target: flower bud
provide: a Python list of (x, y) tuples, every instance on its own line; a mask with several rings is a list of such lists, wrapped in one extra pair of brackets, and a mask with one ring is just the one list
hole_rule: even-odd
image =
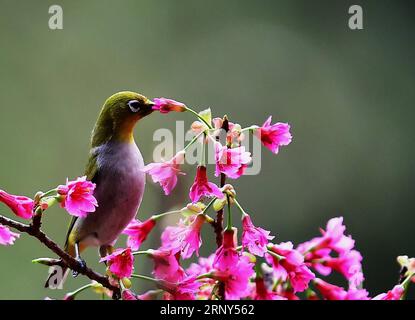
[(397, 259), (398, 264), (402, 267), (406, 266), (408, 263), (409, 259), (407, 255), (403, 256), (398, 256)]
[(39, 191), (35, 194), (34, 199), (35, 204), (39, 203), (41, 199), (44, 194), (43, 192)]
[(131, 291), (129, 290), (123, 290), (122, 293), (122, 300), (138, 300), (137, 296)]
[(203, 131), (207, 129), (207, 126), (203, 123), (199, 121), (194, 121), (191, 126), (191, 130), (195, 133), (197, 134), (202, 132)]
[(221, 190), (228, 195), (232, 198), (236, 197), (236, 192), (234, 188), (231, 184), (225, 184), (222, 188)]
[(213, 204), (213, 208), (216, 212), (222, 210), (226, 204), (227, 202), (227, 198), (225, 197), (221, 199), (216, 199)]
[(198, 213), (202, 212), (205, 207), (205, 205), (203, 203), (199, 202), (195, 203), (190, 203), (185, 207), (188, 209), (194, 212), (194, 213)]
[(154, 100), (154, 104), (152, 108), (153, 110), (157, 110), (162, 113), (168, 113), (173, 111), (176, 112), (184, 112), (187, 110), (185, 104), (179, 102), (172, 99), (162, 98), (155, 98)]
[(237, 142), (241, 142), (245, 140), (245, 134), (244, 133), (240, 133), (237, 140), (239, 141)]
[(397, 259), (398, 262), (402, 268), (406, 268), (407, 270), (406, 275), (408, 276), (414, 274), (415, 274), (415, 258), (410, 258), (407, 256), (398, 256)]
[(112, 297), (112, 291), (109, 289), (105, 287), (101, 284), (95, 281), (92, 281), (91, 284), (92, 285), (91, 288), (94, 292), (101, 295), (104, 294), (109, 297)]
[(50, 266), (58, 265), (61, 261), (60, 259), (48, 258), (40, 258), (32, 260), (32, 263), (36, 263), (45, 265)]
[(63, 300), (68, 301), (70, 301), (75, 300), (75, 296), (77, 296), (71, 293), (69, 293), (65, 295), (63, 299)]
[(124, 278), (121, 280), (123, 285), (126, 289), (130, 289), (132, 285), (132, 284), (129, 278)]
[(192, 216), (192, 215), (200, 213), (204, 210), (206, 206), (202, 203), (200, 202), (196, 202), (198, 203), (190, 203), (186, 205), (187, 206), (181, 209), (181, 214), (186, 217)]
[(138, 300), (156, 300), (158, 296), (160, 293), (160, 291), (156, 290), (151, 290), (137, 296)]
[(319, 298), (317, 294), (312, 290), (311, 289), (307, 289), (306, 292), (306, 296), (307, 300), (319, 300)]
[(253, 255), (247, 252), (243, 252), (243, 256), (246, 256), (249, 260), (249, 262), (254, 263), (256, 263), (256, 257)]
[(44, 202), (41, 202), (40, 205), (41, 210), (44, 211), (48, 209), (49, 207), (48, 203)]

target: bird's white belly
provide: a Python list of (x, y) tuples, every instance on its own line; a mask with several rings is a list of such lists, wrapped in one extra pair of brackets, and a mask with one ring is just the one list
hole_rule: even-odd
[(143, 196), (145, 185), (145, 175), (141, 170), (144, 165), (142, 157), (138, 149), (135, 144), (123, 143), (108, 145), (100, 148), (97, 161), (99, 170), (94, 195), (98, 202), (98, 206), (95, 212), (91, 213), (85, 218), (79, 221), (79, 234), (88, 245), (112, 245), (131, 220), (135, 217)]

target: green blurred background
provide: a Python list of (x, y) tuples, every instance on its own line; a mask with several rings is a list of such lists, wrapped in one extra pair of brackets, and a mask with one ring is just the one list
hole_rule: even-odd
[[(393, 287), (398, 277), (397, 254), (414, 255), (414, 153), (415, 47), (413, 43), (414, 26), (412, 1), (200, 1), (196, 0), (166, 1), (11, 1), (1, 0), (0, 5), (0, 111), (0, 187), (12, 193), (31, 196), (38, 190), (46, 190), (82, 174), (87, 156), (90, 132), (103, 101), (112, 93), (122, 90), (135, 90), (151, 97), (171, 97), (199, 109), (210, 106), (218, 117), (227, 113), (231, 119), (243, 125), (260, 124), (272, 113), (275, 121), (286, 121), (292, 125), (293, 143), (276, 156), (264, 149), (261, 175), (245, 177), (236, 183), (239, 197), (257, 224), (273, 231), (279, 241), (302, 242), (316, 235), (329, 218), (341, 215), (364, 257), (365, 287), (374, 295)], [(60, 299), (64, 292), (42, 289), (47, 271), (45, 267), (31, 264), (31, 259), (52, 254), (24, 234), (13, 247), (0, 247), (0, 299), (41, 299), (47, 296)], [(170, 198), (164, 198), (159, 187), (149, 182), (139, 216), (143, 218), (184, 203), (194, 168), (186, 167), (189, 173)], [(161, 127), (174, 129), (176, 120), (184, 119), (189, 126), (193, 118), (186, 114), (163, 116), (155, 113), (137, 126), (136, 139), (147, 163), (152, 161), (152, 151), (156, 145), (152, 138), (154, 131)], [(44, 230), (59, 242), (63, 242), (69, 215), (59, 208), (53, 208), (44, 217)], [(364, 30), (354, 32), (348, 28), (348, 6), (358, 3), (364, 7)], [(53, 4), (62, 5), (64, 13), (64, 30), (51, 31), (48, 27), (48, 7)], [(207, 254), (214, 246), (210, 228), (205, 228), (206, 239), (201, 253)], [(101, 271), (95, 250), (90, 249), (85, 257), (89, 264)], [(136, 262), (137, 272), (149, 272), (152, 264), (142, 258)], [(86, 283), (86, 279), (79, 277), (67, 282), (66, 289), (71, 290)], [(157, 246), (157, 231), (144, 247)], [(135, 288), (141, 293), (147, 286), (139, 282)], [(1, 204), (1, 214), (10, 214)], [(82, 297), (96, 298), (92, 293)]]

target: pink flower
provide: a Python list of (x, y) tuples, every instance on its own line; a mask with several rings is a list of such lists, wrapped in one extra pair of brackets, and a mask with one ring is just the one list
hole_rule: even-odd
[[(240, 142), (244, 140), (244, 134), (240, 132), (242, 129), (240, 125), (229, 121), (228, 122), (227, 142), (231, 143), (234, 139), (238, 142)], [(218, 130), (223, 129), (223, 119), (221, 118), (215, 118), (211, 120), (213, 124), (215, 129)]]
[(128, 290), (123, 290), (122, 293), (122, 300), (126, 300), (130, 301), (134, 300), (138, 300), (138, 298), (132, 291), (127, 289)]
[(159, 250), (150, 250), (150, 254), (154, 262), (154, 266), (153, 273), (157, 279), (161, 279), (170, 282), (177, 282), (183, 279), (186, 275), (184, 269), (180, 266), (178, 258), (174, 253), (169, 250), (166, 250), (162, 248)]
[[(321, 274), (326, 275), (330, 274), (331, 270), (335, 270), (344, 276), (348, 280), (355, 280), (353, 284), (355, 287), (359, 286), (364, 279), (362, 272), (361, 273), (362, 268), (361, 264), (362, 258), (361, 254), (356, 250), (352, 250), (337, 257), (330, 257), (325, 261), (323, 263), (325, 270), (316, 268)], [(356, 277), (356, 273), (360, 273), (358, 277)]]
[(275, 275), (277, 279), (281, 279), (283, 281), (289, 280), (294, 291), (295, 292), (302, 292), (308, 287), (308, 283), (316, 277), (308, 268), (304, 262), (303, 254), (293, 248), (293, 244), (290, 242), (285, 242), (278, 245), (273, 245), (270, 250), (276, 255), (266, 254), (267, 261), (273, 265)]
[(107, 261), (109, 265), (110, 272), (116, 276), (121, 279), (126, 277), (130, 277), (132, 273), (134, 268), (133, 264), (134, 262), (134, 258), (132, 254), (131, 248), (127, 247), (129, 248), (124, 249), (122, 248), (115, 250), (112, 254), (108, 255), (100, 260), (101, 263)]
[(18, 216), (25, 219), (30, 219), (33, 215), (34, 201), (28, 197), (12, 195), (2, 190), (0, 190), (0, 202), (2, 202), (6, 205)]
[(270, 150), (275, 154), (277, 154), (280, 146), (284, 146), (289, 145), (292, 139), (292, 136), (290, 132), (290, 125), (285, 123), (278, 123), (271, 125), (272, 117), (271, 115), (265, 122), (262, 126), (255, 130), (255, 135), (261, 140), (262, 144)]
[(138, 295), (137, 296), (138, 300), (147, 300), (145, 301), (152, 300), (156, 300), (158, 295), (159, 295), (159, 291), (157, 290), (150, 290), (142, 294)]
[(180, 174), (182, 175), (186, 174), (180, 171), (180, 166), (183, 162), (185, 154), (185, 151), (182, 150), (175, 155), (172, 159), (166, 162), (160, 163), (151, 163), (145, 166), (142, 170), (147, 173), (151, 175), (153, 182), (160, 184), (164, 191), (166, 195), (169, 195), (176, 185), (178, 180), (176, 176)]
[(217, 270), (213, 272), (212, 277), (215, 279), (223, 282), (225, 286), (225, 298), (228, 300), (236, 300), (248, 296), (250, 291), (249, 283), (250, 279), (254, 272), (253, 268), (254, 264), (250, 262), (246, 256), (242, 256), (235, 264), (231, 266), (226, 270)]
[(186, 107), (183, 103), (175, 101), (175, 100), (164, 98), (156, 98), (152, 101), (154, 101), (154, 105), (152, 108), (153, 110), (157, 110), (161, 113), (168, 113), (172, 111), (177, 112), (182, 112), (186, 111)]
[(0, 245), (12, 245), (16, 239), (20, 237), (20, 235), (11, 231), (6, 226), (0, 225)]
[(176, 283), (171, 283), (164, 281), (160, 282), (159, 287), (166, 291), (168, 293), (165, 297), (165, 300), (194, 300), (196, 295), (197, 291), (201, 285), (194, 276), (189, 276), (180, 281)]
[(328, 300), (368, 300), (368, 294), (366, 290), (362, 289), (351, 288), (347, 291), (343, 288), (326, 282), (318, 278), (314, 280), (315, 286), (320, 292), (323, 297)]
[(208, 181), (206, 170), (206, 166), (198, 166), (195, 180), (190, 190), (189, 196), (192, 202), (198, 202), (201, 197), (206, 196), (214, 196), (218, 198), (223, 198), (223, 194), (219, 188), (215, 184)]
[(223, 241), (221, 246), (216, 250), (215, 257), (213, 264), (213, 267), (221, 271), (225, 271), (230, 269), (234, 267), (238, 263), (239, 259), (239, 255), (236, 246), (236, 228), (229, 230), (225, 230), (223, 234)]
[(66, 185), (62, 185), (58, 186), (58, 194), (61, 195), (61, 206), (65, 208), (69, 214), (79, 217), (86, 217), (90, 213), (95, 211), (95, 209), (98, 205), (97, 201), (93, 195), (96, 185), (91, 182), (86, 180), (86, 176), (84, 176), (79, 178), (75, 181), (67, 181)]
[(331, 273), (331, 268), (325, 266), (324, 263), (326, 260), (331, 258), (330, 254), (332, 250), (330, 248), (318, 247), (321, 242), (321, 238), (315, 238), (311, 240), (303, 243), (298, 246), (297, 249), (304, 257), (304, 260), (307, 266), (315, 268), (317, 271), (323, 275), (327, 275)]
[[(222, 129), (223, 125), (223, 120), (224, 119), (216, 117), (218, 118), (213, 118), (212, 121), (213, 124), (215, 129)], [(232, 126), (233, 127), (234, 127), (234, 123), (233, 123), (229, 121), (228, 122), (228, 126), (230, 131)]]
[(176, 226), (167, 226), (162, 233), (160, 239), (161, 237), (161, 245), (160, 249), (166, 251), (170, 251), (174, 253), (172, 254), (175, 254), (180, 251), (181, 251), (181, 247), (182, 243), (177, 240), (177, 234), (181, 233), (184, 230), (186, 230), (187, 226), (184, 219), (180, 219)]
[[(354, 246), (354, 240), (349, 236), (344, 235), (345, 229), (342, 216), (328, 220), (326, 230), (321, 230), (322, 236), (313, 239), (298, 246), (298, 250), (304, 255), (307, 265), (314, 267), (320, 274), (327, 276), (334, 270), (344, 275), (349, 282), (350, 286), (357, 287), (363, 282), (364, 278), (361, 265), (362, 255), (357, 251), (352, 249)], [(331, 256), (332, 250), (337, 253), (336, 257)]]
[(337, 217), (329, 220), (327, 224), (326, 230), (320, 229), (322, 236), (313, 239), (298, 246), (299, 251), (306, 255), (306, 260), (311, 260), (315, 255), (320, 257), (329, 255), (331, 250), (333, 250), (340, 254), (350, 251), (354, 246), (354, 241), (351, 236), (344, 235), (346, 228), (343, 224), (343, 217)]
[(215, 175), (218, 176), (222, 173), (226, 174), (229, 178), (236, 179), (240, 177), (244, 172), (247, 166), (252, 160), (250, 152), (245, 151), (245, 147), (244, 146), (233, 148), (227, 148), (226, 146), (222, 146), (219, 142), (215, 142), (215, 154), (216, 168)]
[(189, 225), (185, 225), (183, 221), (179, 221), (179, 226), (175, 227), (170, 227), (166, 228), (162, 235), (163, 248), (172, 250), (174, 252), (180, 251), (183, 259), (190, 258), (195, 251), (197, 256), (199, 256), (199, 249), (202, 243), (201, 234), (200, 236), (201, 229), (206, 220), (206, 216), (203, 214), (198, 214), (200, 215), (190, 217), (190, 221), (191, 221)]
[(268, 242), (274, 238), (274, 236), (270, 236), (270, 232), (263, 229), (259, 227), (254, 226), (250, 217), (248, 214), (244, 214), (242, 221), (243, 230), (242, 239), (242, 245), (244, 248), (248, 248), (248, 251), (253, 254), (262, 257), (267, 251), (267, 246)]
[(138, 250), (141, 245), (147, 238), (147, 237), (156, 224), (156, 220), (150, 218), (145, 221), (141, 222), (138, 220), (132, 220), (122, 233), (128, 235), (127, 245), (133, 250)]
[(403, 286), (401, 285), (395, 285), (393, 289), (388, 291), (387, 293), (383, 293), (378, 295), (371, 300), (400, 300), (405, 290)]
[[(197, 263), (192, 263), (186, 271), (188, 275), (197, 277), (204, 274), (210, 273), (214, 270), (213, 267), (213, 262), (216, 255), (212, 254), (206, 258), (199, 258)], [(210, 278), (200, 278), (201, 286), (197, 294), (197, 299), (208, 299), (212, 292), (214, 286), (217, 280)]]
[(339, 253), (343, 253), (351, 250), (354, 246), (354, 240), (349, 236), (344, 235), (346, 228), (343, 224), (343, 217), (336, 217), (338, 218), (333, 218), (328, 221), (327, 225), (326, 230), (321, 230), (323, 237), (323, 242), (325, 242), (329, 248), (334, 250)]
[(270, 291), (266, 288), (265, 283), (263, 278), (257, 276), (255, 279), (255, 291), (253, 296), (253, 300), (287, 300), (287, 298), (281, 296), (277, 293), (276, 292)]
[(207, 273), (211, 272), (214, 268), (213, 269), (213, 264), (215, 257), (214, 253), (213, 255), (212, 253), (209, 257), (201, 257), (199, 258), (197, 263), (192, 263), (186, 271), (189, 275), (193, 275), (198, 276)]
[(296, 295), (294, 290), (289, 288), (282, 288), (281, 284), (278, 288), (277, 293), (282, 297), (288, 300), (300, 300), (300, 298)]

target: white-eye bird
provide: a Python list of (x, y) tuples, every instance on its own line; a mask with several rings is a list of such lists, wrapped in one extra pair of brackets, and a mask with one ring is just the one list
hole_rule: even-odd
[[(145, 174), (142, 170), (144, 164), (142, 156), (134, 140), (133, 129), (138, 121), (152, 112), (154, 103), (143, 95), (133, 92), (125, 91), (114, 94), (106, 100), (92, 132), (90, 151), (85, 173), (88, 179), (96, 184), (94, 195), (98, 203), (97, 211), (89, 213), (85, 218), (73, 217), (66, 236), (65, 251), (76, 258), (83, 266), (85, 264), (80, 255), (86, 247), (97, 246), (102, 257), (111, 252), (112, 248), (118, 237), (129, 223), (136, 215), (142, 200), (145, 187)], [(55, 273), (51, 273), (44, 287), (50, 287), (49, 281)], [(61, 284), (53, 283), (54, 286)], [(63, 274), (67, 274), (65, 269)]]

